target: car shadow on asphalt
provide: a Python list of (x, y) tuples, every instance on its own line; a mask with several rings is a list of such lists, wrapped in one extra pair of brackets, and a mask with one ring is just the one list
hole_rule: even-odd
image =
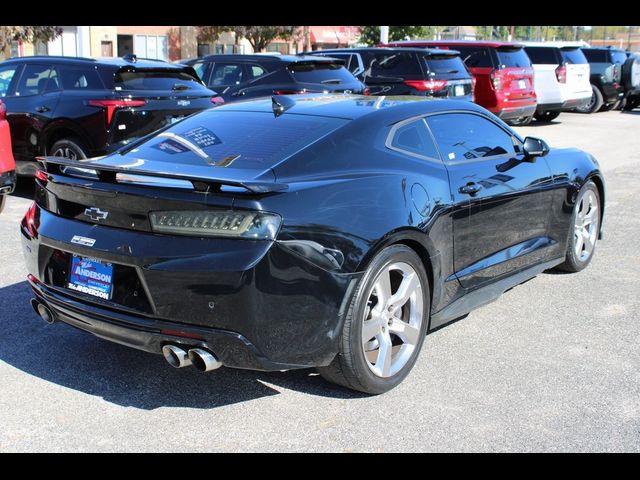
[(285, 389), (318, 396), (336, 398), (363, 398), (367, 395), (329, 384), (311, 369), (282, 372), (262, 372), (224, 368), (204, 374), (191, 367), (180, 369), (171, 368), (162, 357), (106, 341), (62, 323), (48, 325), (35, 314), (30, 305), (31, 291), (27, 281), (0, 288), (0, 311), (2, 331), (0, 338), (0, 361), (37, 378), (90, 395), (99, 396), (114, 404), (148, 410), (164, 407), (181, 407), (209, 409), (280, 394)]
[(637, 110), (627, 111), (621, 111), (622, 114), (639, 115), (640, 115), (640, 110), (636, 109)]

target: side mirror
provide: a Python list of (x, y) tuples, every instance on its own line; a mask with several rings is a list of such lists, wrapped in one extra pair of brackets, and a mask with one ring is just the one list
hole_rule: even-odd
[(525, 156), (529, 158), (533, 158), (541, 156), (545, 156), (549, 153), (550, 149), (546, 142), (541, 139), (533, 137), (526, 137), (524, 141), (523, 149)]

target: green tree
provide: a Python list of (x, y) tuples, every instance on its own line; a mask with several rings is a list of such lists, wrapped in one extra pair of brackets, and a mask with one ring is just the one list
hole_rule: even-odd
[(276, 39), (288, 40), (296, 38), (300, 35), (301, 26), (197, 26), (197, 37), (199, 41), (210, 42), (216, 41), (222, 32), (234, 32), (236, 35), (236, 40), (243, 38), (247, 39), (253, 48), (254, 52), (259, 52), (264, 51), (271, 42)]
[(62, 26), (0, 26), (0, 53), (5, 53), (10, 47), (12, 41), (24, 41), (32, 43), (38, 41), (47, 42), (56, 38), (62, 33)]
[[(441, 27), (427, 26), (389, 26), (389, 41), (395, 41), (404, 40), (407, 36), (411, 39), (426, 38), (432, 36), (436, 29)], [(363, 26), (359, 41), (368, 45), (373, 46), (380, 43), (380, 26)]]

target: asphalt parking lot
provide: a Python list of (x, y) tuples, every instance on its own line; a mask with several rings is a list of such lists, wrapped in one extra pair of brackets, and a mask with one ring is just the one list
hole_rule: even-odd
[(629, 112), (609, 112), (592, 115), (562, 114), (554, 123), (517, 128), (521, 134), (542, 137), (553, 147), (577, 146), (598, 157), (607, 182), (606, 233), (589, 268), (578, 274), (545, 273), (505, 294), (501, 299), (474, 312), (465, 319), (429, 335), (415, 369), (401, 385), (383, 396), (368, 397), (327, 384), (311, 370), (277, 373), (266, 373), (225, 369), (203, 375), (191, 368), (174, 370), (162, 358), (101, 340), (62, 324), (47, 325), (32, 312), (17, 224), (29, 205), (33, 189), (26, 181), (9, 200), (0, 222), (0, 451), (291, 451), (384, 452), (407, 451), (640, 451), (640, 256), (637, 243), (640, 232), (637, 198), (640, 181), (640, 110)]

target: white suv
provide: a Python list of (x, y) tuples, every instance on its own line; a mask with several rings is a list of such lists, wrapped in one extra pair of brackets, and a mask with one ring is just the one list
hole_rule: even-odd
[(536, 112), (534, 116), (536, 120), (548, 122), (554, 119), (563, 111), (567, 111), (588, 104), (592, 95), (592, 90), (590, 82), (590, 65), (578, 45), (569, 45), (561, 43), (547, 42), (522, 42), (525, 46), (525, 50), (531, 60), (535, 76), (535, 90), (538, 101)]

